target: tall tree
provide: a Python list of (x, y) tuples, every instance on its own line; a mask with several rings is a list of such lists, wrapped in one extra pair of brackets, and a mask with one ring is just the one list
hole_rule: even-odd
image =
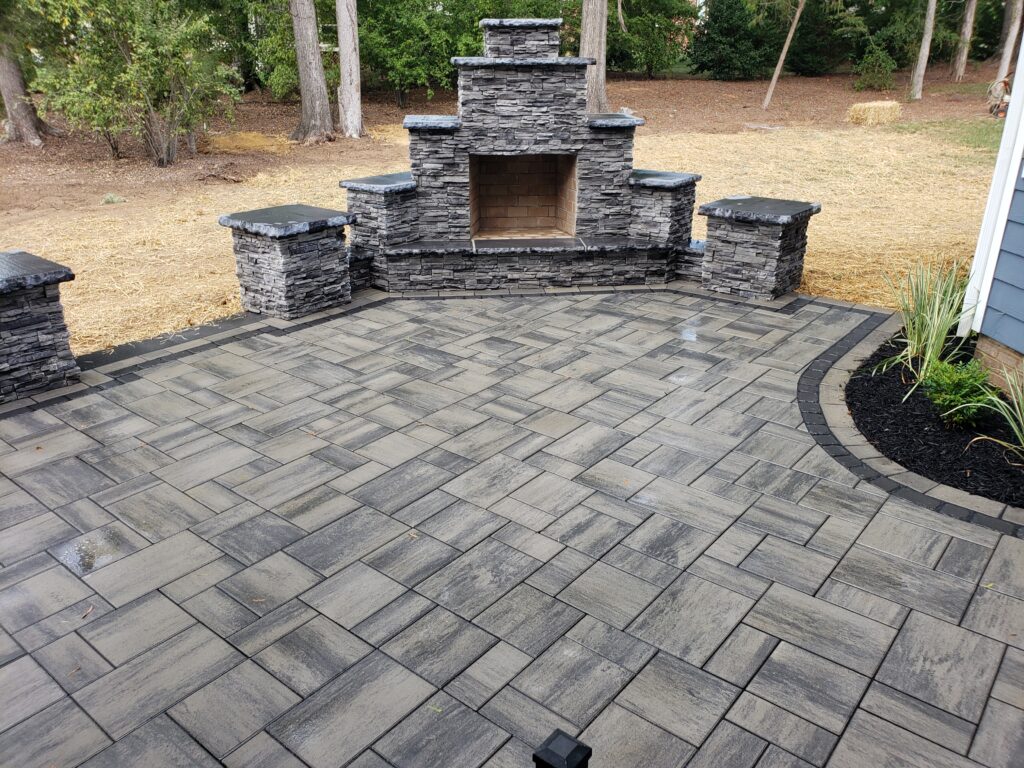
[(795, 33), (802, 13), (804, 9), (806, 0), (799, 0), (791, 22), (787, 36), (784, 43), (763, 103), (763, 110), (769, 107), (775, 88), (783, 70), (785, 60)]
[(911, 77), (911, 87), (909, 97), (912, 101), (922, 99), (924, 78), (930, 53), (931, 43), (934, 31), (937, 0), (928, 0), (926, 10), (921, 42), (916, 62)]
[(24, 143), (38, 148), (43, 145), (43, 135), (53, 132), (39, 116), (27, 88), (18, 53), (23, 47), (22, 42), (26, 29), (31, 26), (30, 15), (26, 10), (25, 4), (16, 0), (0, 0), (0, 90), (7, 119), (6, 141)]
[(319, 40), (319, 27), (313, 0), (289, 0), (294, 36), (301, 103), (301, 122), (291, 135), (291, 139), (308, 143), (317, 143), (332, 139), (333, 126), (331, 111)]
[(359, 138), (363, 133), (361, 106), (361, 81), (357, 13), (356, 0), (336, 0), (336, 11), (340, 74), (338, 90), (339, 129), (346, 138)]
[(607, 0), (583, 0), (580, 42), (580, 56), (596, 59), (596, 64), (588, 66), (586, 74), (587, 111), (591, 113), (601, 113), (609, 110), (606, 86), (606, 65), (608, 6)]
[(35, 147), (42, 147), (45, 127), (38, 115), (27, 89), (24, 77), (18, 60), (7, 42), (0, 40), (0, 92), (7, 117), (6, 130), (6, 141), (19, 142)]
[(1002, 47), (999, 66), (996, 78), (997, 82), (1006, 78), (1012, 65), (1017, 48), (1017, 42), (1020, 32), (1022, 20), (1024, 13), (1024, 0), (1007, 0), (1007, 6), (1012, 5), (1006, 40)]
[(965, 76), (967, 62), (974, 31), (974, 27), (977, 4), (977, 0), (966, 0), (957, 47), (952, 67), (952, 76), (955, 82), (961, 82)]

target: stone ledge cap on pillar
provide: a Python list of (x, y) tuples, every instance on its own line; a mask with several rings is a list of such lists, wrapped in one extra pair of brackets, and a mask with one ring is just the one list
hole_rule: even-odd
[(563, 18), (485, 18), (480, 20), (479, 25), (483, 29), (492, 28), (546, 29), (559, 29), (563, 23)]
[(674, 189), (693, 184), (702, 179), (701, 175), (688, 173), (641, 169), (634, 169), (629, 178), (630, 185), (636, 186), (669, 189)]
[(596, 59), (589, 57), (556, 57), (542, 58), (538, 57), (530, 58), (496, 57), (452, 57), (450, 60), (452, 64), (459, 67), (496, 68), (525, 68), (548, 67), (583, 67), (596, 64)]
[(75, 280), (75, 274), (67, 267), (23, 251), (0, 252), (0, 294), (6, 294), (21, 290)]
[(452, 115), (407, 115), (404, 119), (403, 124), (403, 128), (412, 131), (454, 132), (460, 128), (461, 124), (461, 120), (458, 116)]
[(645, 119), (622, 113), (596, 113), (587, 115), (587, 122), (589, 127), (594, 128), (635, 128), (645, 124)]
[(251, 234), (272, 238), (282, 238), (311, 233), (334, 227), (338, 227), (353, 223), (357, 220), (356, 216), (347, 212), (316, 207), (303, 204), (291, 204), (223, 215), (218, 220), (220, 225)]
[(787, 225), (804, 221), (821, 211), (821, 203), (777, 199), (752, 196), (734, 196), (703, 204), (698, 210), (699, 215), (735, 220), (740, 222)]
[(341, 181), (340, 186), (348, 190), (381, 193), (392, 193), (416, 190), (416, 183), (412, 178), (411, 171), (404, 171), (390, 174), (378, 175)]

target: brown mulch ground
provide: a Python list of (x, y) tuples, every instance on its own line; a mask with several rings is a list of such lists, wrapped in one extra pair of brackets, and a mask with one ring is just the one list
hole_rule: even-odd
[[(0, 249), (23, 248), (72, 266), (79, 278), (64, 291), (75, 352), (85, 352), (202, 323), (239, 310), (229, 235), (215, 224), (220, 213), (296, 201), (343, 208), (346, 200), (337, 180), (407, 168), (407, 140), (400, 124), (404, 114), (455, 112), (454, 94), (441, 92), (432, 101), (417, 93), (400, 109), (390, 94), (371, 94), (363, 104), (369, 139), (337, 141), (311, 148), (288, 143), (287, 135), (297, 121), (298, 103), (273, 103), (253, 94), (237, 107), (234, 124), (216, 123), (196, 158), (185, 156), (170, 169), (150, 165), (137, 144), (127, 143), (127, 158), (112, 162), (103, 144), (77, 134), (55, 139), (42, 151), (0, 145)], [(648, 121), (637, 133), (636, 166), (703, 173), (697, 202), (740, 192), (822, 201), (826, 211), (813, 222), (804, 287), (805, 291), (880, 304), (889, 300), (883, 276), (898, 274), (918, 258), (970, 257), (991, 175), (992, 154), (960, 146), (930, 134), (848, 126), (844, 118), (850, 104), (880, 97), (854, 91), (849, 76), (782, 79), (770, 110), (759, 108), (767, 84), (691, 80), (612, 80), (608, 88), (613, 110), (626, 106)], [(959, 86), (949, 83), (944, 71), (933, 70), (923, 101), (904, 105), (904, 122), (986, 120), (984, 88), (993, 73), (981, 67)], [(125, 202), (103, 204), (108, 193)], [(703, 222), (698, 216), (695, 234), (701, 236)]]

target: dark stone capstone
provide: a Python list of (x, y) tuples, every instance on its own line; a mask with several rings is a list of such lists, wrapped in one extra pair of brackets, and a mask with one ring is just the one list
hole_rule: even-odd
[(480, 20), (479, 25), (483, 29), (498, 28), (527, 29), (553, 29), (558, 30), (561, 26), (563, 22), (563, 18), (514, 18), (508, 19), (486, 18)]
[(354, 217), (346, 212), (316, 207), (303, 204), (292, 204), (260, 209), (221, 216), (218, 223), (234, 230), (269, 238), (284, 238), (302, 234), (314, 233), (325, 229), (339, 227), (352, 223)]
[(588, 126), (592, 128), (617, 129), (629, 129), (644, 125), (645, 119), (621, 113), (604, 113), (602, 114), (591, 114), (587, 116)]
[(784, 200), (750, 196), (736, 196), (707, 203), (699, 207), (699, 214), (717, 218), (730, 219), (741, 222), (788, 225), (807, 220), (821, 211), (821, 203)]
[(429, 131), (455, 131), (460, 127), (461, 121), (458, 116), (448, 115), (407, 115), (403, 122), (403, 127), (408, 130)]
[(406, 171), (341, 181), (340, 186), (350, 191), (363, 191), (377, 193), (392, 193), (416, 190), (416, 183), (413, 179), (411, 172)]
[(73, 280), (74, 273), (67, 267), (23, 251), (0, 252), (0, 294)]

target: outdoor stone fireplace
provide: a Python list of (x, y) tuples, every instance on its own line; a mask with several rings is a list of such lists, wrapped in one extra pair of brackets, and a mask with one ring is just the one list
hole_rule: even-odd
[(457, 288), (472, 289), (511, 286), (658, 284), (683, 276), (700, 279), (702, 253), (690, 246), (696, 174), (633, 170), (634, 131), (644, 120), (625, 114), (587, 114), (584, 75), (590, 59), (558, 56), (560, 19), (484, 19), (484, 56), (453, 58), (458, 71), (458, 114), (453, 116), (408, 116), (403, 126), (410, 132), (410, 172), (343, 181), (351, 213), (357, 218), (350, 231), (352, 264), (372, 260), (371, 283), (385, 290)]

